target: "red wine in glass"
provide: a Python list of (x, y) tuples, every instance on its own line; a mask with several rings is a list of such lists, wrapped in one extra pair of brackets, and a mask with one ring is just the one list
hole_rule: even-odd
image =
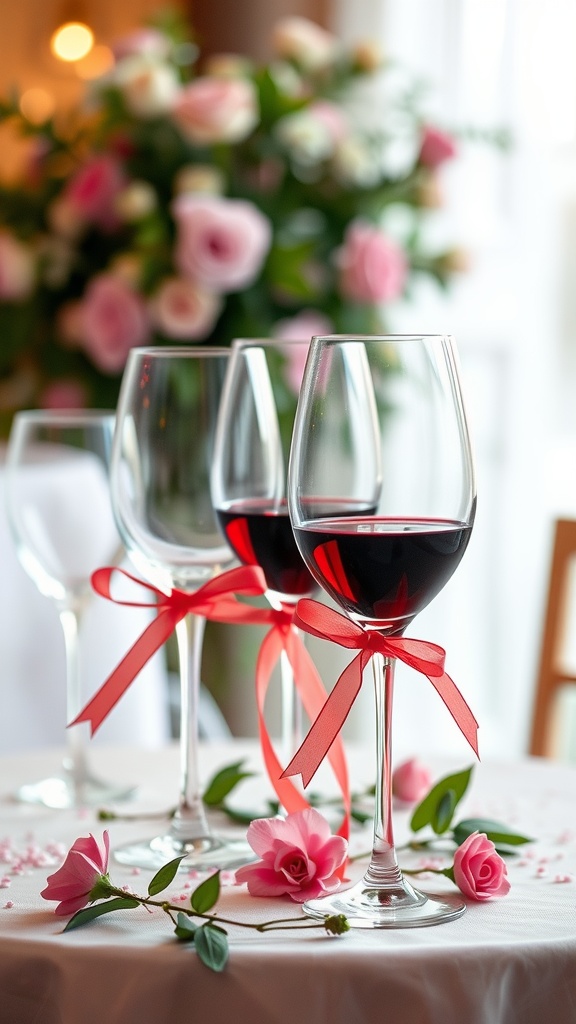
[(471, 525), (447, 520), (419, 519), (403, 520), (367, 516), (349, 518), (345, 517), (314, 521), (313, 526), (295, 529), (295, 536), (310, 570), (320, 585), (349, 615), (388, 633), (406, 628), (407, 623), (437, 595), (452, 575), (466, 550), (471, 533)]
[(241, 562), (247, 565), (258, 565), (264, 572), (268, 589), (280, 595), (285, 599), (293, 600), (309, 595), (314, 591), (315, 583), (299, 552), (292, 529), (285, 500), (278, 506), (273, 500), (247, 499), (216, 510), (217, 520), (230, 546)]

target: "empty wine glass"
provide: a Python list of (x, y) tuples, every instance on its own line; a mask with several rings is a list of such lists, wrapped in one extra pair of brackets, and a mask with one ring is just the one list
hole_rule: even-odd
[[(15, 415), (8, 444), (6, 466), (6, 491), (7, 513), (19, 560), (42, 594), (55, 602), (63, 629), (66, 655), (67, 721), (72, 721), (81, 709), (82, 699), (79, 651), (79, 630), (84, 612), (92, 596), (90, 582), (91, 572), (104, 562), (113, 563), (121, 558), (122, 548), (111, 510), (108, 474), (115, 420), (113, 411), (23, 411)], [(66, 730), (68, 749), (60, 774), (22, 786), (17, 795), (20, 800), (61, 808), (126, 798), (134, 787), (122, 787), (97, 778), (89, 771), (86, 750), (88, 736), (86, 724), (78, 724)]]
[[(234, 557), (219, 530), (211, 502), (209, 477), (213, 456), (214, 431), (222, 386), (229, 357), (229, 348), (188, 348), (183, 346), (131, 350), (123, 377), (119, 399), (111, 469), (111, 489), (114, 514), (128, 555), (141, 574), (166, 594), (174, 588), (192, 592), (222, 570)], [(176, 627), (181, 679), (180, 737), (181, 775), (178, 808), (167, 832), (116, 848), (113, 855), (120, 863), (154, 869), (183, 854), (182, 868), (232, 868), (255, 858), (253, 852), (244, 840), (214, 834), (209, 828), (200, 791), (198, 767), (198, 706), (202, 647), (205, 619), (190, 613)]]
[[(295, 421), (289, 472), (289, 509), (298, 547), (313, 576), (360, 630), (400, 639), (415, 617), (445, 586), (460, 562), (469, 541), (476, 505), (473, 465), (453, 339), (442, 336), (373, 337), (333, 336), (312, 339)], [(379, 652), (372, 655), (376, 703), (377, 782), (372, 857), (363, 879), (351, 888), (304, 904), (304, 911), (314, 918), (342, 912), (355, 927), (407, 927), (433, 924), (460, 916), (465, 906), (458, 895), (431, 896), (414, 889), (401, 874), (394, 849), (390, 779), (392, 701), (395, 655)], [(368, 514), (354, 510), (371, 504), (376, 494), (375, 508)], [(348, 515), (336, 511), (340, 502), (348, 503)]]
[[(301, 377), (310, 342), (237, 338), (233, 343), (218, 421), (212, 479), (212, 497), (218, 520), (231, 548), (242, 563), (261, 566), (266, 579), (266, 596), (273, 609), (295, 605), (300, 597), (311, 595), (317, 586), (297, 548), (288, 514), (286, 487), (288, 460), (294, 416)], [(295, 692), (293, 673), (286, 652), (282, 651), (280, 658), (281, 702), (281, 742), (285, 765), (301, 740), (302, 708)]]

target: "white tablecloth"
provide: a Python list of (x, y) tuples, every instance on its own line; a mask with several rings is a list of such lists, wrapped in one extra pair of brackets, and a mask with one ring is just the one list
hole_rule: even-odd
[[(14, 874), (10, 863), (0, 864), (4, 888), (0, 888), (0, 1024), (151, 1024), (180, 1020), (212, 1020), (221, 1024), (364, 1024), (545, 1024), (573, 1024), (576, 1019), (576, 768), (532, 759), (521, 763), (477, 765), (458, 817), (483, 814), (535, 837), (536, 841), (508, 863), (512, 889), (504, 899), (470, 904), (461, 919), (421, 930), (353, 931), (342, 937), (322, 937), (315, 932), (255, 934), (231, 928), (229, 965), (217, 976), (200, 963), (193, 950), (175, 943), (168, 918), (160, 911), (150, 914), (141, 908), (114, 914), (67, 935), (62, 934), (63, 921), (39, 895), (53, 867), (25, 867), (23, 874)], [(101, 834), (103, 826), (90, 812), (58, 812), (15, 805), (8, 797), (17, 784), (37, 776), (54, 752), (31, 756), (0, 758), (0, 850), (25, 851), (33, 842), (44, 851), (56, 840), (68, 847), (78, 835)], [(175, 799), (178, 771), (177, 749), (157, 750), (94, 750), (95, 762), (124, 782), (141, 782), (141, 807), (169, 806)], [(258, 749), (250, 742), (203, 746), (200, 762), (205, 779), (218, 767), (244, 756), (259, 774), (237, 790), (236, 802), (251, 807), (266, 791)], [(301, 913), (289, 899), (251, 899), (244, 888), (226, 885), (220, 906), (222, 914), (256, 921)], [(112, 821), (108, 824), (112, 847), (126, 840), (153, 834), (157, 823)], [(365, 750), (350, 750), (353, 789), (373, 783), (373, 762)], [(150, 876), (111, 863), (112, 881), (144, 894)], [(399, 843), (407, 836), (407, 811), (396, 810), (396, 838)], [(187, 876), (179, 875), (169, 890), (170, 897), (186, 892)], [(432, 765), (435, 777), (465, 765), (445, 762)], [(370, 833), (354, 836), (354, 849), (367, 849)], [(419, 855), (402, 854), (403, 865), (409, 866)], [(441, 885), (429, 878), (421, 887), (439, 890)], [(358, 861), (353, 874), (364, 869)]]

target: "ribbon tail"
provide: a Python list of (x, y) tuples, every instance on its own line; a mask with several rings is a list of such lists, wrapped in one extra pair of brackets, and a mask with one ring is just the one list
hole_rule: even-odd
[(457, 686), (448, 674), (444, 672), (441, 676), (433, 676), (426, 673), (427, 677), (443, 701), (460, 730), (479, 760), (478, 731), (478, 722)]
[(363, 650), (357, 655), (340, 676), (300, 747), (281, 776), (288, 777), (300, 774), (305, 788), (308, 785), (344, 724), (362, 684), (362, 677), (364, 668), (373, 653)]
[(74, 719), (68, 723), (68, 727), (87, 721), (90, 723), (92, 737), (110, 712), (148, 661), (166, 641), (173, 631), (177, 623), (185, 614), (185, 609), (177, 613), (171, 608), (166, 608), (151, 622), (91, 699)]
[[(289, 661), (293, 669), (295, 685), (304, 708), (311, 722), (315, 720), (328, 698), (328, 695), (312, 659), (296, 627), (292, 626), (286, 639), (286, 649)], [(348, 841), (350, 829), (351, 800), (347, 762), (342, 735), (338, 733), (328, 751), (327, 757), (341, 793), (344, 809), (344, 817), (336, 833)]]
[(305, 810), (310, 806), (308, 802), (289, 779), (282, 777), (282, 766), (274, 750), (265, 720), (264, 711), (265, 699), (273, 669), (279, 658), (284, 646), (279, 630), (272, 628), (264, 637), (259, 651), (256, 668), (256, 693), (259, 733), (262, 752), (267, 774), (282, 807), (289, 813)]

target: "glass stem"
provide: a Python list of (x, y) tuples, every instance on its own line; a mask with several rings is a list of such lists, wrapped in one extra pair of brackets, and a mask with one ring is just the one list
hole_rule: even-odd
[(284, 764), (287, 765), (300, 745), (302, 738), (302, 709), (300, 700), (296, 691), (293, 672), (289, 661), (286, 652), (282, 650), (280, 658), (281, 688), (281, 747)]
[(391, 734), (395, 661), (376, 653), (372, 659), (376, 713), (376, 754), (377, 758), (373, 848), (369, 867), (364, 877), (366, 881), (377, 884), (382, 889), (396, 890), (402, 887), (402, 879), (396, 856), (393, 834), (391, 768)]
[(206, 837), (210, 834), (200, 789), (198, 764), (199, 708), (200, 677), (205, 618), (190, 613), (176, 626), (176, 633), (180, 667), (180, 766), (181, 774), (179, 804), (170, 831), (183, 841)]
[[(81, 612), (79, 605), (69, 605), (59, 608), (59, 616), (64, 635), (66, 664), (66, 708), (67, 722), (71, 721), (80, 713), (82, 705), (79, 639)], [(64, 761), (65, 770), (69, 773), (73, 785), (79, 797), (88, 777), (88, 771), (85, 744), (86, 725), (81, 723), (66, 730), (67, 734), (68, 753)]]

